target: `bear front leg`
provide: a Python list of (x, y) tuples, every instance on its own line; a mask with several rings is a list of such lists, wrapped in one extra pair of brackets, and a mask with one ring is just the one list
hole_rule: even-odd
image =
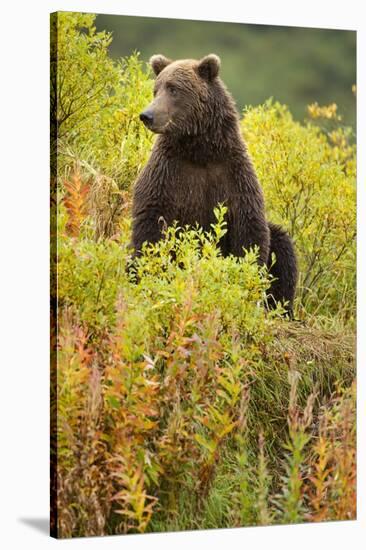
[(132, 234), (132, 238), (129, 246), (132, 251), (131, 257), (127, 260), (126, 271), (135, 282), (138, 282), (138, 277), (136, 271), (136, 264), (135, 260), (141, 253), (142, 247), (144, 243), (156, 243), (161, 238), (164, 227), (159, 209), (153, 207), (149, 208), (146, 208), (140, 211), (133, 211)]
[(262, 265), (267, 263), (270, 245), (270, 232), (268, 224), (260, 207), (254, 208), (248, 208), (249, 205), (240, 200), (229, 205), (228, 216), (228, 242), (229, 252), (235, 256), (240, 257), (244, 255), (245, 250), (258, 246), (259, 250), (258, 262)]
[(145, 242), (150, 243), (156, 243), (161, 237), (166, 225), (165, 219), (167, 210), (166, 205), (170, 203), (166, 198), (166, 174), (162, 167), (165, 166), (162, 159), (156, 156), (155, 150), (153, 150), (150, 160), (140, 174), (135, 184), (134, 189), (132, 211), (132, 238), (131, 245), (133, 249), (133, 257), (140, 255), (142, 246)]
[(133, 249), (133, 257), (138, 256), (141, 252), (142, 247), (145, 242), (150, 243), (156, 243), (161, 237), (164, 226), (164, 222), (159, 209), (153, 207), (148, 209), (144, 209), (141, 213), (137, 213), (133, 218), (132, 229), (132, 239), (131, 246)]

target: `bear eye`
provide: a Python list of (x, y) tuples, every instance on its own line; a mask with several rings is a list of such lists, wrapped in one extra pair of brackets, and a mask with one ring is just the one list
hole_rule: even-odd
[(177, 89), (174, 85), (170, 84), (169, 85), (168, 83), (167, 88), (170, 94), (174, 96), (177, 95)]

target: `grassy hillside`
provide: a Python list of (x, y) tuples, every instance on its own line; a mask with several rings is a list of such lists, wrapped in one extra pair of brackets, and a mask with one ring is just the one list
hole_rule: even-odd
[(126, 272), (131, 231), (131, 196), (134, 180), (149, 156), (154, 137), (139, 123), (138, 114), (151, 97), (153, 82), (149, 68), (136, 54), (116, 62), (110, 55), (111, 35), (95, 31), (93, 15), (64, 13), (52, 19), (53, 30), (59, 30), (51, 48), (51, 129), (57, 132), (56, 147), (52, 148), (52, 276), (58, 281), (58, 295), (53, 284), (52, 304), (57, 304), (58, 332), (53, 325), (52, 412), (53, 505), (59, 510), (52, 518), (52, 531), (63, 537), (348, 519), (356, 518), (355, 398), (355, 182), (356, 158), (351, 131), (340, 123), (335, 106), (313, 105), (307, 110), (307, 122), (297, 122), (288, 107), (270, 100), (241, 111), (241, 128), (264, 190), (268, 217), (286, 227), (294, 239), (300, 263), (300, 278), (295, 307), (296, 323), (283, 319), (281, 305), (269, 313), (265, 306), (269, 277), (265, 268), (258, 268), (255, 249), (240, 259), (222, 257), (217, 243), (226, 230), (225, 207), (216, 208), (216, 223), (208, 235), (193, 227), (179, 233), (172, 226), (158, 245), (146, 246), (138, 264), (138, 284)]

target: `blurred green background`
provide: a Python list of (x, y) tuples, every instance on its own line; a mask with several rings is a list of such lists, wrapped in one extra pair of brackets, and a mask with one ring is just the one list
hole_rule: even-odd
[(316, 101), (320, 104), (336, 103), (345, 124), (355, 126), (356, 116), (356, 103), (352, 88), (356, 81), (356, 31), (350, 31), (255, 25), (236, 23), (210, 22), (113, 15), (98, 15), (96, 19), (97, 30), (113, 31), (113, 41), (109, 50), (113, 57), (126, 56), (136, 50), (141, 53), (141, 58), (146, 61), (155, 53), (161, 53), (174, 59), (187, 58), (199, 58), (209, 53), (216, 53), (221, 57), (222, 63), (221, 75), (235, 99), (240, 110), (245, 106), (261, 103), (270, 97), (288, 105), (294, 116), (301, 121), (306, 117), (306, 105)]

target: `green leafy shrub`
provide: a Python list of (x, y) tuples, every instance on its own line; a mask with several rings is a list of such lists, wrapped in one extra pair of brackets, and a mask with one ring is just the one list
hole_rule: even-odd
[[(287, 428), (285, 411), (290, 401), (288, 375), (296, 366), (303, 380), (297, 391), (301, 403), (305, 404), (316, 380), (322, 396), (330, 395), (337, 382), (346, 385), (353, 379), (352, 340), (347, 345), (344, 335), (326, 354), (307, 345), (302, 328), (293, 329), (292, 336), (296, 341), (296, 352), (288, 343), (289, 336), (276, 311), (267, 312), (264, 306), (269, 279), (265, 269), (258, 266), (255, 251), (242, 258), (222, 257), (217, 243), (225, 230), (225, 211), (223, 207), (216, 210), (217, 223), (209, 235), (199, 228), (180, 231), (175, 227), (169, 228), (160, 243), (145, 246), (137, 267), (139, 283), (135, 283), (125, 271), (129, 250), (124, 240), (95, 242), (87, 223), (75, 238), (67, 228), (65, 210), (59, 216), (59, 301), (67, 315), (60, 318), (60, 357), (58, 366), (59, 446), (59, 474), (63, 482), (59, 505), (66, 512), (60, 515), (59, 529), (64, 536), (71, 533), (132, 532), (177, 526), (183, 496), (187, 490), (194, 494), (194, 505), (187, 526), (194, 528), (193, 515), (205, 524), (206, 511), (223, 467), (228, 461), (233, 464), (239, 493), (235, 512), (225, 518), (224, 525), (239, 525), (305, 518), (306, 507), (300, 506), (300, 485), (295, 489), (297, 462), (289, 464), (289, 490), (293, 499), (283, 503), (284, 515), (279, 517), (271, 508), (269, 479), (277, 480), (282, 468), (276, 457), (286, 441)], [(251, 475), (259, 430), (270, 448), (267, 460), (260, 447), (258, 493), (253, 492)], [(311, 438), (290, 431), (291, 444), (287, 448), (295, 458)], [(89, 465), (79, 486), (82, 459)], [(71, 498), (77, 502), (69, 513), (67, 504)], [(101, 502), (92, 500), (93, 489), (100, 495)], [(99, 517), (97, 525), (84, 518)]]
[(349, 130), (340, 128), (328, 133), (313, 124), (303, 125), (293, 120), (291, 114), (285, 106), (269, 101), (265, 105), (246, 110), (242, 123), (243, 132), (258, 175), (264, 189), (269, 217), (278, 223), (284, 225), (294, 239), (299, 259), (299, 302), (306, 311), (326, 315), (340, 315), (348, 319), (355, 317), (355, 268), (356, 194), (355, 147), (349, 144)]
[(147, 159), (153, 136), (139, 122), (138, 115), (151, 100), (152, 92), (150, 73), (139, 59), (138, 54), (116, 62), (109, 57), (108, 50), (112, 37), (108, 32), (96, 32), (94, 24), (95, 15), (89, 14), (61, 12), (51, 18), (52, 30), (54, 38), (51, 45), (51, 121), (57, 128), (59, 151), (59, 170), (60, 174), (77, 159), (87, 171), (101, 173), (114, 179), (119, 189), (129, 188), (138, 171)]

